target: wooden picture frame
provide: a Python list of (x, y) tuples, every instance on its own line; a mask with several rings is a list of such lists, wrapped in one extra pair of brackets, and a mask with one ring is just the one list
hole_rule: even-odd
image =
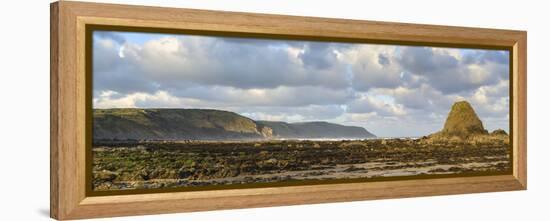
[[(527, 135), (526, 131), (527, 35), (525, 31), (473, 28), (381, 22), (290, 16), (183, 9), (60, 1), (51, 4), (51, 142), (50, 147), (51, 193), (51, 217), (58, 219), (71, 219), (197, 211), (316, 203), (395, 198), (502, 191), (523, 190), (527, 189)], [(86, 28), (91, 25), (138, 27), (199, 31), (203, 33), (223, 33), (227, 35), (267, 36), (275, 38), (316, 39), (352, 42), (397, 43), (406, 45), (448, 46), (482, 48), (504, 48), (510, 50), (511, 109), (512, 165), (512, 175), (481, 176), (331, 184), (181, 192), (104, 196), (89, 196), (86, 191), (86, 164), (90, 162), (85, 148), (90, 136), (87, 107), (90, 80), (86, 76)]]

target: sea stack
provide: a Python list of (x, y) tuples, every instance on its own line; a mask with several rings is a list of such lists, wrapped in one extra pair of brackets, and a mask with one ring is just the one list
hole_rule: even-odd
[(508, 144), (509, 140), (507, 133), (503, 129), (498, 129), (490, 133), (485, 129), (482, 122), (475, 112), (471, 105), (466, 101), (460, 101), (453, 104), (444, 125), (443, 129), (422, 139), (423, 142), (432, 143), (437, 142), (452, 142), (454, 143), (459, 142), (482, 143), (503, 142)]
[(469, 137), (470, 135), (488, 134), (488, 131), (484, 129), (482, 122), (479, 118), (470, 104), (466, 101), (460, 101), (453, 104), (445, 123), (444, 128), (440, 132), (441, 135), (449, 137), (457, 136), (463, 138)]

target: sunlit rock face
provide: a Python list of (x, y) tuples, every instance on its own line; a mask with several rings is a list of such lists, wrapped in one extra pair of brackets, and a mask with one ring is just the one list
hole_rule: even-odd
[(453, 104), (452, 108), (446, 120), (444, 127), (440, 133), (446, 136), (452, 136), (467, 137), (471, 135), (478, 134), (487, 134), (488, 132), (484, 128), (482, 122), (479, 118), (470, 104), (466, 101), (461, 101)]
[(442, 130), (423, 138), (422, 141), (428, 143), (495, 143), (493, 142), (509, 144), (509, 136), (504, 130), (498, 129), (490, 133), (484, 128), (482, 122), (470, 104), (466, 101), (460, 101), (453, 104)]

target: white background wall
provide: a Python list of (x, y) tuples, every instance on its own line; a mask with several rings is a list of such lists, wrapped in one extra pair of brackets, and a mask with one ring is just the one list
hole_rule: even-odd
[[(487, 1), (471, 0), (449, 1), (397, 1), (389, 0), (369, 1), (273, 0), (190, 0), (186, 1), (150, 0), (135, 0), (129, 1), (101, 0), (105, 2), (251, 12), (329, 17), (478, 27), (528, 30), (528, 83), (529, 105), (528, 109), (529, 153), (529, 187), (529, 191), (492, 193), (356, 202), (207, 212), (119, 218), (113, 220), (321, 220), (398, 220), (547, 220), (550, 181), (549, 168), (550, 155), (548, 139), (550, 79), (548, 71), (550, 34), (548, 21), (550, 17), (545, 1)], [(49, 1), (31, 1), (4, 1), (1, 8), (0, 66), (0, 220), (48, 220), (49, 206)]]

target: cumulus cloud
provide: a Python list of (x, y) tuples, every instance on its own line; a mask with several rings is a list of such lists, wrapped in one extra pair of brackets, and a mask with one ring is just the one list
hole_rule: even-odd
[(93, 44), (93, 108), (133, 107), (150, 108), (201, 108), (230, 110), (257, 120), (272, 120), (293, 122), (322, 120), (349, 125), (363, 126), (373, 133), (383, 136), (411, 136), (424, 135), (440, 129), (453, 102), (465, 99), (472, 104), (489, 129), (507, 128), (509, 105), (509, 53), (504, 51), (405, 46), (256, 39), (99, 31), (94, 33)]
[(405, 82), (401, 81), (402, 75), (402, 71), (399, 64), (396, 60), (397, 50), (397, 46), (367, 45), (358, 45), (342, 53), (342, 59), (349, 64), (352, 72), (352, 86), (355, 90), (362, 91), (367, 91), (373, 88), (394, 88)]
[(315, 104), (320, 105), (328, 105), (345, 103), (354, 96), (351, 91), (343, 90), (336, 90), (311, 86), (289, 87), (283, 86), (275, 88), (266, 88), (258, 89), (254, 88), (248, 89), (244, 89), (222, 86), (198, 86), (176, 91), (176, 96), (205, 100), (222, 102), (231, 105), (272, 106), (302, 106)]
[(463, 63), (466, 64), (484, 64), (488, 62), (493, 62), (499, 64), (508, 65), (509, 63), (509, 54), (503, 51), (489, 50), (472, 50), (472, 52), (464, 56)]
[[(341, 78), (340, 73), (345, 71), (344, 65), (331, 61), (328, 55), (324, 58), (313, 58), (319, 50), (330, 50), (321, 48), (314, 43), (305, 43), (296, 46), (284, 45), (283, 43), (266, 40), (251, 40), (253, 44), (243, 44), (243, 40), (226, 40), (222, 41), (212, 37), (182, 36), (172, 36), (148, 41), (142, 45), (133, 45), (129, 43), (123, 45), (123, 58), (115, 60), (125, 60), (118, 62), (121, 70), (127, 69), (134, 77), (144, 78), (175, 90), (185, 86), (190, 83), (205, 85), (231, 86), (237, 88), (275, 88), (279, 86), (316, 86), (332, 88), (345, 88), (348, 83), (345, 78)], [(111, 55), (118, 54), (118, 51), (110, 51)]]
[(383, 116), (396, 116), (405, 115), (406, 113), (402, 104), (396, 104), (393, 98), (386, 97), (382, 97), (372, 96), (368, 94), (361, 94), (360, 97), (348, 103), (347, 106), (348, 107), (347, 112), (352, 113), (369, 113), (373, 112)]
[(329, 43), (312, 42), (306, 45), (304, 49), (298, 56), (306, 67), (311, 67), (317, 69), (327, 69), (338, 63), (337, 62), (337, 55), (336, 53)]
[(276, 121), (294, 122), (313, 121), (322, 121), (335, 119), (345, 113), (345, 111), (343, 107), (339, 105), (306, 105), (308, 106), (292, 107), (242, 107), (234, 108), (233, 111), (239, 112), (248, 117), (259, 120)]
[[(507, 56), (506, 54), (486, 50), (482, 52), (478, 51), (470, 52), (466, 54), (465, 59), (461, 54), (459, 49), (440, 49), (425, 47), (404, 47), (401, 52), (400, 63), (404, 69), (422, 78), (433, 87), (446, 94), (463, 92), (473, 90), (483, 85), (494, 84), (508, 75), (508, 64), (502, 63), (502, 59), (494, 55)], [(476, 56), (480, 59), (471, 58)]]
[(164, 91), (159, 91), (153, 94), (143, 93), (134, 93), (121, 96), (118, 92), (112, 91), (103, 91), (93, 100), (95, 108), (110, 108), (114, 107), (119, 108), (125, 108), (148, 107), (152, 106), (159, 107), (181, 107), (183, 103), (181, 99), (173, 96)]

